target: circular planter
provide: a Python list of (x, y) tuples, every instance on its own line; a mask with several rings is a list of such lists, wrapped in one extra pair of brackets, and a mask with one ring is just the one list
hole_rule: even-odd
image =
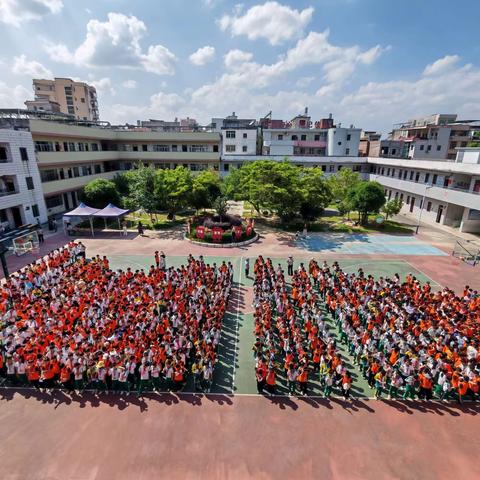
[(184, 239), (188, 241), (193, 244), (203, 246), (210, 248), (230, 248), (241, 247), (246, 246), (257, 241), (260, 236), (257, 232), (254, 237), (245, 241), (241, 242), (233, 243), (216, 243), (202, 242), (191, 239), (186, 235), (185, 235)]

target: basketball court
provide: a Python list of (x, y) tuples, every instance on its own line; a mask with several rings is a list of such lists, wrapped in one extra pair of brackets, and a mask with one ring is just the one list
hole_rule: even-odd
[(339, 350), (354, 373), (351, 402), (338, 398), (324, 399), (316, 381), (309, 382), (308, 397), (287, 397), (284, 379), (279, 378), (278, 396), (266, 397), (256, 393), (253, 353), (253, 281), (244, 274), (244, 260), (250, 258), (250, 267), (259, 253), (285, 266), (287, 255), (293, 254), (296, 267), (302, 262), (307, 266), (311, 258), (332, 263), (336, 259), (347, 272), (356, 272), (360, 268), (374, 277), (412, 274), (421, 282), (429, 281), (435, 290), (447, 285), (460, 291), (466, 282), (476, 282), (475, 271), (438, 248), (411, 237), (385, 236), (314, 236), (296, 241), (292, 236), (265, 234), (260, 241), (246, 248), (212, 249), (190, 244), (177, 236), (81, 239), (87, 247), (87, 255), (107, 255), (112, 269), (150, 269), (154, 250), (164, 250), (168, 265), (180, 266), (188, 254), (203, 255), (207, 263), (233, 262), (234, 284), (228, 310), (224, 319), (212, 394), (196, 394), (189, 382), (182, 394), (148, 393), (144, 397), (86, 394), (69, 396), (60, 391), (42, 393), (29, 389), (0, 389), (0, 418), (2, 478), (9, 480), (32, 479), (53, 480), (76, 479), (225, 478), (269, 478), (435, 479), (455, 476), (465, 479), (480, 478), (478, 423), (479, 405), (413, 401), (375, 401), (370, 388), (342, 345)]

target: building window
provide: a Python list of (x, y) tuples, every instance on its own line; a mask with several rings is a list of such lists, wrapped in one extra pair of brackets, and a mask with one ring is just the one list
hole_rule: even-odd
[(236, 150), (236, 145), (226, 145), (226, 152), (235, 152)]
[(55, 181), (59, 179), (58, 172), (54, 169), (51, 169), (47, 170), (40, 170), (41, 181), (44, 182)]
[(277, 138), (279, 140), (283, 140), (283, 135), (281, 134), (279, 134)]
[(326, 172), (326, 165), (321, 165), (321, 168), (323, 172)]
[(430, 152), (432, 147), (433, 146), (429, 145), (427, 147), (427, 152)]
[(408, 172), (409, 171), (405, 170), (403, 176), (403, 180), (406, 180)]
[(168, 145), (153, 145), (153, 151), (156, 152), (169, 152), (170, 150), (170, 146)]
[(415, 182), (418, 182), (419, 180), (420, 174), (418, 171), (415, 175)]
[(437, 145), (436, 150), (439, 151), (441, 150), (441, 145)]
[(59, 206), (63, 206), (63, 200), (61, 195), (57, 195), (55, 196), (49, 197), (45, 199), (45, 201), (47, 208), (51, 209)]
[(410, 203), (410, 196), (407, 196), (407, 199), (406, 202), (408, 206)]
[(28, 161), (28, 155), (27, 148), (23, 147), (20, 147), (19, 149), (22, 162), (23, 161)]
[(71, 142), (70, 142), (68, 144), (68, 151), (74, 152), (75, 150), (76, 152), (75, 143)]
[(29, 190), (33, 190), (35, 188), (34, 185), (33, 178), (31, 177), (25, 177), (27, 188)]
[(336, 145), (341, 146), (342, 144), (342, 142), (340, 141), (336, 143), (338, 144)]
[(389, 169), (388, 167), (386, 176), (389, 176), (390, 174), (390, 167)]
[(32, 207), (32, 213), (34, 217), (38, 217), (40, 216), (39, 211), (38, 205), (37, 204), (33, 204)]
[(188, 152), (188, 146), (186, 145), (182, 145), (182, 152)]
[(148, 145), (144, 144), (142, 146), (142, 151), (146, 152), (147, 150), (148, 152)]
[(243, 133), (243, 138), (246, 139), (247, 137), (247, 133)]
[(320, 141), (320, 136), (321, 135), (318, 134), (314, 135), (314, 141)]
[(436, 174), (433, 175), (432, 184), (436, 185), (438, 177), (438, 175)]
[(396, 155), (396, 149), (394, 148), (392, 148), (391, 155)]
[(100, 174), (101, 172), (101, 166), (99, 164), (95, 164), (97, 165), (94, 165), (94, 170), (95, 174)]
[(404, 195), (402, 192), (400, 196), (400, 201), (404, 202), (403, 201)]
[(133, 151), (136, 152), (138, 151), (138, 145), (133, 145), (132, 148)]
[(392, 177), (396, 176), (395, 175), (395, 170), (393, 167), (392, 172)]
[(301, 135), (301, 141), (306, 141), (307, 140), (307, 136), (305, 135)]
[(224, 164), (224, 171), (229, 171), (229, 164)]
[(247, 152), (247, 146), (242, 146), (242, 152), (245, 153)]
[(227, 129), (226, 134), (226, 138), (236, 138), (236, 133), (233, 129), (233, 131), (228, 131)]
[(427, 205), (426, 209), (428, 213), (429, 212), (431, 211), (432, 203), (430, 200), (427, 204)]
[(85, 98), (81, 98), (81, 103), (85, 103)]
[(218, 152), (219, 146), (217, 145), (213, 145), (213, 152)]
[(351, 140), (351, 134), (347, 134), (346, 140), (349, 141)]
[(349, 155), (350, 153), (350, 149), (348, 148), (346, 148), (346, 155)]
[(424, 182), (427, 183), (428, 183), (430, 175), (431, 174), (427, 173), (425, 174), (425, 178)]
[(296, 141), (298, 140), (298, 136), (296, 135), (292, 135), (291, 137), (292, 141)]
[(0, 162), (4, 163), (8, 161), (7, 151), (6, 147), (4, 147), (0, 146)]
[(424, 145), (420, 145), (420, 151), (423, 151), (424, 149)]
[[(176, 145), (172, 145), (172, 152), (177, 152), (178, 150), (178, 146)], [(146, 147), (146, 146), (147, 145), (143, 146)], [(143, 150), (146, 151), (148, 150)]]
[(333, 165), (329, 165), (329, 172), (334, 172), (335, 166)]

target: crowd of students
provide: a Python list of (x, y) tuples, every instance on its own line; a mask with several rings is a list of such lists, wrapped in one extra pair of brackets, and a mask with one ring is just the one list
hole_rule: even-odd
[(11, 385), (31, 385), (37, 388), (61, 387), (81, 392), (86, 388), (124, 393), (134, 390), (140, 393), (146, 390), (182, 390), (189, 375), (193, 376), (195, 390), (208, 392), (211, 388), (222, 323), (232, 284), (233, 268), (231, 263), (207, 265), (201, 255), (198, 259), (190, 256), (180, 268), (167, 267), (165, 255), (156, 253), (155, 264), (148, 270), (111, 270), (107, 257), (85, 259), (85, 248), (80, 244), (71, 242), (63, 248), (54, 251), (42, 259), (11, 276), (0, 289), (0, 375)]
[(336, 348), (334, 335), (330, 331), (318, 305), (317, 295), (308, 272), (302, 264), (293, 272), (293, 261), (288, 264), (291, 275), (291, 289), (286, 284), (284, 272), (280, 265), (275, 268), (271, 259), (264, 259), (260, 255), (254, 263), (254, 325), (255, 343), (253, 348), (255, 359), (255, 371), (258, 393), (276, 394), (280, 379), (286, 382), (289, 395), (295, 395), (298, 390), (301, 395), (307, 395), (310, 381), (320, 382), (324, 395), (329, 397), (334, 387), (348, 399), (350, 395), (352, 378)]
[(348, 345), (349, 352), (379, 399), (385, 394), (392, 398), (411, 398), (430, 399), (434, 397), (443, 400), (456, 399), (461, 402), (466, 398), (478, 400), (480, 381), (480, 294), (467, 286), (460, 296), (447, 288), (433, 293), (429, 283), (422, 284), (410, 273), (403, 282), (397, 274), (392, 278), (373, 278), (360, 268), (356, 274), (344, 272), (335, 261), (331, 267), (325, 261), (321, 267), (313, 259), (309, 266), (309, 272), (320, 293), (341, 332), (341, 341)]

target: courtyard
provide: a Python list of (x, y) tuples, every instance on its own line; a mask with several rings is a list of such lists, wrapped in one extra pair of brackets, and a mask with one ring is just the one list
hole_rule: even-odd
[[(3, 445), (0, 461), (8, 479), (37, 478), (151, 478), (152, 474), (174, 478), (270, 478), (282, 476), (286, 478), (437, 478), (455, 474), (467, 478), (478, 478), (480, 471), (475, 459), (479, 446), (475, 433), (479, 404), (412, 400), (373, 400), (374, 393), (358, 370), (345, 346), (339, 342), (339, 333), (327, 311), (327, 320), (338, 341), (339, 352), (353, 373), (352, 400), (345, 400), (337, 394), (326, 400), (318, 382), (311, 379), (306, 397), (288, 396), (285, 379), (280, 377), (276, 396), (257, 395), (255, 378), (253, 296), (253, 278), (245, 276), (243, 266), (247, 257), (252, 265), (259, 254), (286, 269), (286, 258), (292, 254), (295, 267), (314, 258), (319, 262), (338, 261), (343, 271), (355, 273), (360, 268), (375, 278), (414, 275), (421, 283), (430, 282), (433, 292), (447, 286), (461, 293), (466, 284), (479, 290), (480, 279), (476, 269), (449, 255), (449, 243), (426, 231), (419, 236), (320, 234), (298, 239), (292, 234), (264, 231), (259, 241), (246, 247), (214, 249), (186, 242), (180, 229), (138, 236), (131, 231), (127, 237), (107, 234), (81, 239), (87, 249), (87, 257), (107, 255), (112, 269), (148, 270), (154, 262), (153, 251), (165, 251), (167, 267), (184, 265), (188, 255), (203, 255), (206, 263), (231, 262), (234, 270), (233, 287), (223, 325), (211, 393), (196, 393), (190, 377), (182, 393), (148, 392), (141, 397), (131, 394), (125, 397), (106, 393), (97, 395), (90, 391), (69, 395), (62, 391), (41, 392), (30, 388), (0, 388)], [(69, 239), (61, 234), (47, 238), (40, 254), (67, 243)], [(22, 257), (9, 257), (11, 270), (33, 260), (33, 253)], [(34, 460), (30, 457), (33, 450), (38, 454)], [(55, 451), (53, 462), (49, 452)]]

